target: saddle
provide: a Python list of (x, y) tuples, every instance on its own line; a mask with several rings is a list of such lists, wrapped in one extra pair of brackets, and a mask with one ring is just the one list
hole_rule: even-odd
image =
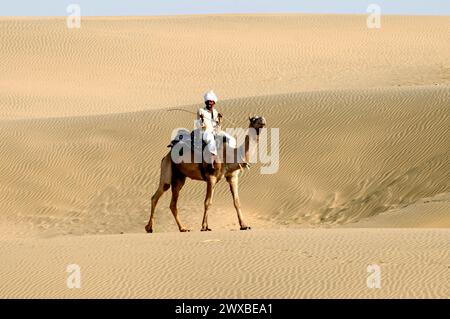
[[(193, 151), (203, 157), (203, 152), (207, 144), (203, 139), (201, 131), (197, 129), (190, 132), (184, 129), (178, 131), (176, 136), (170, 143), (167, 147), (172, 148), (179, 143), (185, 143), (188, 145), (191, 152)], [(201, 173), (204, 180), (206, 180), (205, 172), (208, 171), (212, 174), (214, 173), (214, 169), (211, 164), (204, 162), (201, 166)], [(226, 136), (218, 134), (215, 138), (216, 144), (221, 143), (229, 143)], [(238, 166), (242, 169), (249, 169), (250, 165), (244, 162)], [(183, 156), (183, 152), (184, 148), (180, 147), (178, 155)], [(202, 141), (200, 146), (199, 140)], [(195, 134), (200, 134), (196, 137)]]
[[(200, 151), (200, 150), (195, 143), (196, 139), (195, 138), (195, 130), (190, 132), (183, 130), (178, 132), (177, 136), (173, 139), (167, 147), (172, 148), (177, 144), (180, 142), (184, 142), (188, 144), (190, 144), (191, 150), (196, 150)], [(201, 147), (201, 151), (203, 151), (206, 146), (206, 142), (200, 136), (196, 138), (198, 139), (196, 140), (201, 139), (202, 143)]]
[[(204, 152), (203, 151), (207, 144), (203, 139), (201, 135), (201, 132), (197, 130), (194, 130), (189, 133), (188, 131), (184, 130), (180, 130), (177, 134), (177, 135), (170, 143), (167, 147), (172, 148), (177, 144), (180, 142), (184, 142), (190, 144), (191, 150)], [(220, 142), (225, 143), (226, 141), (226, 136), (222, 136), (218, 135), (220, 136), (216, 136), (216, 143)], [(195, 144), (196, 139), (197, 141), (201, 139), (201, 149), (196, 145)], [(199, 134), (199, 136), (195, 137), (195, 134)]]
[[(189, 147), (190, 151), (197, 153), (203, 159), (203, 152), (207, 144), (203, 139), (201, 135), (201, 131), (196, 130), (189, 132), (185, 130), (182, 130), (177, 133), (177, 135), (170, 143), (167, 147), (172, 148), (179, 143), (186, 143)], [(203, 179), (206, 180), (206, 171), (210, 174), (214, 174), (214, 168), (212, 164), (203, 161), (200, 165), (200, 172)], [(183, 156), (184, 147), (181, 147), (178, 152), (178, 156)], [(216, 137), (216, 144), (219, 139), (220, 138)], [(196, 137), (195, 134), (200, 134)], [(201, 140), (201, 146), (199, 141)]]

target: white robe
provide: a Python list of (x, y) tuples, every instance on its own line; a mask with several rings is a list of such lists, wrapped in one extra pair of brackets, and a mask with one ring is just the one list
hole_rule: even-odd
[(203, 122), (204, 126), (203, 130), (205, 131), (209, 131), (214, 133), (219, 131), (219, 115), (218, 117), (219, 112), (213, 108), (213, 112), (209, 112), (205, 107), (198, 109), (197, 116), (197, 120), (196, 127), (198, 128), (202, 128), (202, 125), (200, 117), (203, 115), (204, 120)]
[(212, 113), (207, 110), (205, 106), (197, 111), (197, 118), (196, 125), (197, 129), (202, 129), (202, 125), (200, 117), (202, 114), (204, 119), (203, 124), (204, 124), (203, 131), (203, 139), (207, 144), (207, 148), (210, 153), (217, 156), (217, 148), (215, 138), (217, 135), (226, 136), (228, 143), (231, 147), (236, 147), (236, 142), (234, 138), (230, 135), (220, 130), (218, 111), (214, 108)]

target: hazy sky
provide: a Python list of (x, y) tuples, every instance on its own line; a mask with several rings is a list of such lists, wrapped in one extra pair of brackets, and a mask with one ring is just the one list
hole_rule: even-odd
[(445, 15), (450, 15), (450, 0), (313, 0), (208, 0), (129, 0), (0, 0), (0, 16), (61, 16), (66, 15), (66, 6), (72, 3), (81, 5), (81, 15), (97, 15), (103, 16), (120, 15), (163, 15), (186, 14), (223, 13), (292, 13), (296, 12), (303, 13), (366, 13), (367, 6), (372, 3), (378, 4), (382, 9), (382, 13), (389, 14)]

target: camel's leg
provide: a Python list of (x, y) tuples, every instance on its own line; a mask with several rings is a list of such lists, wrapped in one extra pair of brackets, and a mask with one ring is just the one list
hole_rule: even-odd
[(170, 184), (160, 184), (157, 190), (154, 194), (151, 199), (151, 211), (150, 218), (148, 224), (144, 227), (148, 234), (153, 232), (154, 215), (156, 207), (157, 204), (159, 199), (163, 194), (166, 191), (170, 188)]
[(229, 184), (231, 193), (233, 198), (234, 206), (236, 210), (241, 230), (246, 230), (251, 229), (243, 220), (243, 215), (241, 210), (239, 197), (238, 190), (238, 177), (236, 176), (232, 176), (226, 179)]
[(173, 180), (172, 185), (172, 197), (170, 205), (170, 208), (172, 212), (176, 222), (179, 228), (180, 232), (189, 232), (190, 230), (185, 228), (182, 224), (178, 217), (177, 200), (178, 202), (179, 193), (181, 189), (184, 185), (186, 178), (186, 177), (182, 176), (184, 177), (177, 177)]
[(207, 217), (208, 219), (208, 212), (212, 203), (214, 193), (214, 189), (216, 184), (216, 180), (215, 177), (210, 177), (207, 181), (207, 191), (204, 203), (204, 214), (201, 231), (211, 231), (211, 230), (208, 226)]
[(170, 188), (171, 179), (172, 175), (172, 171), (170, 153), (164, 157), (161, 162), (161, 167), (160, 182), (157, 190), (154, 194), (151, 199), (151, 212), (148, 224), (145, 226), (145, 230), (149, 233), (153, 233), (154, 213), (159, 199), (163, 194), (166, 191)]

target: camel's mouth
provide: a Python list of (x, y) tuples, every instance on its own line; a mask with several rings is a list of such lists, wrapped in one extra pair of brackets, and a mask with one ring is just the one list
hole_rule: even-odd
[(260, 122), (257, 128), (257, 134), (259, 135), (261, 130), (266, 127), (266, 121), (262, 116), (260, 119)]

